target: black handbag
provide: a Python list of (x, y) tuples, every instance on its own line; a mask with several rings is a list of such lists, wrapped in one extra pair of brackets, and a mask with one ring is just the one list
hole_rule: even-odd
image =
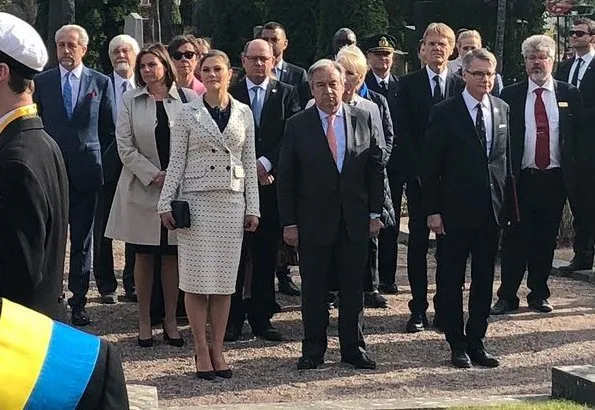
[(188, 201), (174, 200), (171, 203), (172, 215), (175, 221), (176, 228), (190, 228), (190, 213)]

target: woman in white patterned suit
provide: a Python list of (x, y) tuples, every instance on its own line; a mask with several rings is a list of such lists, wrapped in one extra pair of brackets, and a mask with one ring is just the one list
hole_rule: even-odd
[[(230, 296), (234, 293), (244, 231), (256, 231), (260, 214), (256, 168), (254, 120), (250, 108), (231, 97), (227, 91), (232, 74), (227, 54), (214, 49), (200, 60), (201, 79), (206, 87), (206, 93), (197, 100), (184, 106), (174, 125), (171, 142), (171, 157), (158, 207), (162, 222), (170, 230), (175, 229), (176, 223), (171, 212), (171, 201), (175, 199), (188, 201), (190, 209), (191, 228), (177, 230), (179, 271), (179, 286), (185, 293), (186, 310), (194, 336), (197, 377), (208, 380), (218, 377), (230, 378), (232, 373), (223, 356), (223, 342), (230, 305)], [(209, 348), (206, 331), (208, 313), (212, 340)]]

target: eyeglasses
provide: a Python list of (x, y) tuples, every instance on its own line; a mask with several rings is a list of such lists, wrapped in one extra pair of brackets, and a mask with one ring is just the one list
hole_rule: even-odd
[(245, 59), (246, 57), (250, 62), (254, 63), (259, 62), (265, 63), (271, 59), (273, 57), (269, 56), (251, 56), (245, 55)]
[(184, 57), (188, 60), (192, 59), (196, 54), (195, 52), (191, 51), (179, 52), (181, 51), (175, 51), (171, 53), (172, 58), (178, 61), (182, 59), (182, 57)]
[(590, 33), (585, 31), (579, 30), (570, 30), (569, 32), (569, 36), (575, 36), (580, 38), (586, 35), (590, 35)]
[(464, 70), (478, 80), (482, 80), (485, 77), (490, 78), (494, 77), (496, 73), (494, 72), (474, 71)]

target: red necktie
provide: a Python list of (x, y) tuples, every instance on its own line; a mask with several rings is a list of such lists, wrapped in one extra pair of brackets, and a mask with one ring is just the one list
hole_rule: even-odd
[(336, 116), (333, 114), (327, 116), (328, 125), (327, 126), (327, 140), (334, 160), (337, 162), (337, 141), (335, 132), (334, 127), (334, 123)]
[(537, 167), (542, 170), (546, 169), (550, 164), (550, 152), (549, 143), (550, 135), (549, 124), (546, 110), (542, 95), (544, 88), (537, 88), (535, 91), (536, 97), (534, 109), (536, 128), (535, 162)]

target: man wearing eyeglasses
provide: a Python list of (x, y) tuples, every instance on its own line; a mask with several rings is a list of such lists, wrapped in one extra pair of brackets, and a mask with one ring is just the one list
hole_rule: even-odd
[(528, 79), (504, 88), (501, 96), (510, 106), (511, 164), (512, 171), (517, 181), (520, 222), (511, 224), (504, 229), (502, 244), (501, 285), (498, 291), (498, 300), (491, 310), (491, 314), (503, 314), (516, 311), (519, 306), (518, 290), (527, 269), (527, 286), (530, 291), (527, 297), (528, 307), (540, 313), (549, 313), (554, 309), (549, 302), (550, 292), (547, 282), (550, 274), (558, 230), (577, 150), (582, 144), (582, 106), (580, 93), (576, 88), (564, 82), (554, 80), (552, 74), (556, 45), (553, 39), (544, 35), (534, 35), (525, 40), (521, 47)]
[[(436, 105), (432, 111), (426, 136), (422, 172), (422, 190), (423, 206), (428, 228), (441, 238), (440, 273), (437, 278), (440, 295), (438, 300), (441, 323), (451, 350), (451, 363), (458, 368), (470, 368), (472, 363), (484, 367), (498, 367), (499, 361), (485, 350), (483, 343), (487, 329), (500, 228), (504, 223), (503, 205), (508, 141), (508, 104), (489, 94), (495, 83), (496, 58), (487, 49), (475, 49), (462, 58), (462, 74), (466, 85), (463, 93)], [(463, 292), (468, 255), (472, 257), (469, 309), (469, 318), (465, 326), (463, 314)]]
[[(575, 234), (573, 247), (575, 255), (569, 265), (561, 267), (561, 271), (567, 272), (592, 269), (594, 254), (594, 225), (588, 220), (595, 210), (589, 205), (594, 203), (591, 192), (595, 183), (595, 176), (592, 164), (595, 159), (595, 146), (591, 144), (578, 148), (577, 153), (577, 162), (573, 168), (573, 182), (570, 186), (568, 194), (573, 217), (573, 226)], [(570, 83), (580, 90), (585, 111), (585, 118), (592, 118), (595, 113), (595, 54), (595, 21), (585, 18), (575, 20), (569, 34), (569, 42), (576, 55), (560, 63), (555, 76), (557, 80)]]
[[(428, 288), (427, 265), (427, 255), (429, 244), (429, 231), (426, 221), (426, 216), (422, 208), (421, 183), (420, 178), (422, 167), (421, 161), (423, 153), (426, 130), (428, 126), (429, 113), (432, 106), (443, 100), (461, 93), (464, 87), (463, 80), (447, 68), (448, 59), (454, 49), (455, 35), (452, 29), (444, 23), (431, 23), (424, 32), (424, 54), (427, 65), (419, 70), (400, 78), (397, 90), (396, 107), (395, 134), (401, 139), (403, 146), (403, 158), (405, 169), (407, 205), (409, 216), (409, 238), (407, 256), (407, 270), (412, 296), (409, 306), (411, 315), (406, 325), (406, 332), (411, 333), (424, 331), (429, 326), (426, 314), (429, 305), (427, 300)], [(434, 324), (439, 328), (438, 311), (434, 318)], [(435, 299), (435, 309), (437, 304)]]
[[(242, 61), (246, 76), (230, 89), (232, 96), (241, 102), (250, 106), (254, 116), (256, 131), (256, 148), (261, 218), (257, 232), (245, 234), (236, 288), (231, 304), (230, 315), (225, 336), (226, 341), (236, 341), (241, 335), (246, 315), (251, 326), (253, 334), (267, 340), (278, 341), (282, 339), (281, 333), (271, 325), (275, 300), (274, 280), (277, 248), (281, 238), (281, 232), (277, 207), (277, 185), (275, 180), (281, 140), (287, 119), (301, 110), (298, 97), (294, 87), (270, 78), (274, 62), (272, 45), (260, 38), (247, 43), (242, 57)], [(250, 301), (243, 301), (244, 276), (250, 261), (252, 270)]]

